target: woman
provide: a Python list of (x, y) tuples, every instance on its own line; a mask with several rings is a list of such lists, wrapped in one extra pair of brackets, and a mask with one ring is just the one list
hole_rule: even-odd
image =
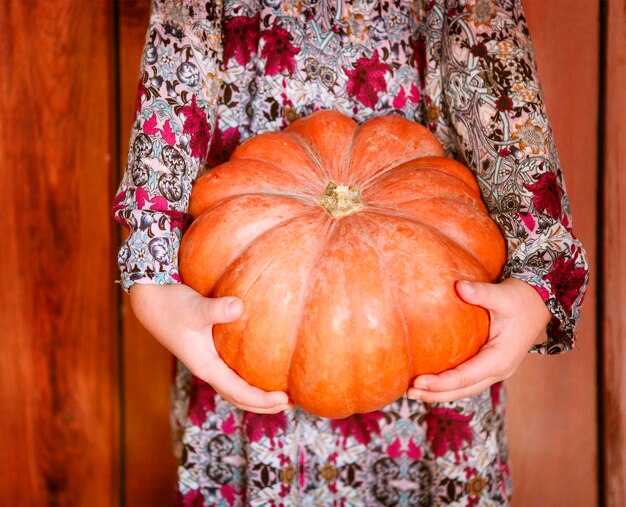
[[(132, 231), (119, 253), (123, 288), (130, 290), (132, 306), (145, 327), (179, 359), (174, 412), (182, 433), (179, 496), (180, 505), (507, 505), (511, 494), (504, 424), (504, 395), (499, 381), (511, 376), (528, 351), (556, 354), (573, 348), (574, 331), (588, 277), (585, 253), (573, 234), (564, 185), (542, 99), (532, 48), (520, 3), (512, 0), (346, 1), (227, 0), (220, 2), (155, 0), (142, 65), (127, 171), (115, 204), (116, 216)], [(242, 313), (242, 302), (234, 298), (206, 299), (180, 283), (176, 260), (191, 186), (200, 169), (223, 162), (240, 142), (261, 132), (278, 130), (317, 109), (336, 109), (360, 121), (392, 112), (425, 124), (443, 144), (448, 155), (460, 159), (476, 173), (484, 201), (507, 241), (508, 256), (501, 284), (457, 284), (460, 297), (488, 309), (492, 320), (489, 341), (474, 358), (447, 373), (419, 377), (403, 398), (380, 411), (339, 420), (320, 419), (291, 406), (285, 393), (264, 393), (241, 380), (217, 357), (210, 335), (212, 323), (233, 321)]]

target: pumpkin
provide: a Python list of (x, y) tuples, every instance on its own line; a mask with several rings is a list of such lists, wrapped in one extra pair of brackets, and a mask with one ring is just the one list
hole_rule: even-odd
[(455, 280), (497, 281), (505, 259), (505, 243), (481, 200), (477, 184), (468, 167), (446, 157), (438, 140), (425, 127), (396, 115), (373, 118), (360, 125), (336, 111), (321, 111), (297, 120), (281, 132), (264, 133), (243, 142), (227, 161), (202, 175), (193, 186), (189, 212), (196, 218), (182, 239), (179, 260), (182, 281), (207, 297), (238, 296), (244, 301), (244, 315), (236, 322), (213, 326), (215, 346), (223, 360), (249, 383), (268, 391), (285, 390), (296, 404), (312, 414), (333, 418), (374, 411), (401, 397), (417, 374), (442, 372), (470, 358), (485, 343), (490, 323), (486, 310), (463, 302), (454, 291)]

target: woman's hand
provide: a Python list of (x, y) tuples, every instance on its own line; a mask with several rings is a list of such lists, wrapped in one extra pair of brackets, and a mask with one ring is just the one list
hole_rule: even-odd
[(212, 324), (231, 322), (238, 319), (243, 311), (243, 303), (239, 298), (229, 297), (212, 299), (204, 297), (186, 285), (148, 285), (134, 284), (130, 290), (131, 305), (136, 316), (144, 326), (162, 345), (183, 362), (194, 375), (211, 385), (223, 398), (239, 408), (247, 411), (259, 413), (277, 413), (292, 407), (285, 392), (266, 392), (248, 384), (226, 365), (217, 354), (212, 335)]
[(417, 377), (407, 392), (408, 397), (421, 400), (429, 403), (454, 401), (472, 396), (481, 392), (496, 382), (509, 378), (517, 369), (533, 344), (539, 344), (546, 340), (546, 328), (552, 316), (540, 296), (529, 284), (517, 279), (507, 279), (498, 284), (461, 282), (457, 282), (456, 289), (461, 298), (468, 303), (481, 306), (490, 312), (490, 330), (488, 340), (475, 356), (454, 368), (436, 375), (422, 375)]

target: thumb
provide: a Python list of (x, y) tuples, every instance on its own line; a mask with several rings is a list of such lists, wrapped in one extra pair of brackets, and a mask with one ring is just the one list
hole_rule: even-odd
[(480, 306), (488, 310), (498, 310), (501, 299), (499, 292), (500, 286), (497, 284), (478, 282), (458, 281), (455, 286), (457, 292), (461, 299), (470, 304)]
[(237, 320), (243, 314), (243, 304), (242, 300), (236, 297), (222, 297), (218, 298), (207, 299), (204, 304), (204, 317), (208, 322), (208, 324), (228, 323)]

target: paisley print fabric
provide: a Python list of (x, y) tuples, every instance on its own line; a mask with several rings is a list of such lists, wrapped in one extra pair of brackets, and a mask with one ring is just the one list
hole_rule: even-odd
[(181, 365), (176, 384), (176, 400), (190, 399), (181, 443), (182, 457), (179, 473), (178, 505), (183, 505), (362, 506), (508, 505), (510, 490), (508, 463), (505, 440), (502, 383), (476, 396), (456, 403), (429, 405), (403, 398), (380, 411), (337, 420), (318, 418), (298, 409), (275, 415), (259, 415), (235, 410), (207, 385), (189, 375)]
[[(570, 350), (574, 345), (574, 331), (588, 279), (586, 255), (573, 233), (567, 195), (542, 97), (534, 56), (521, 4), (508, 0), (154, 0), (136, 98), (136, 110), (126, 172), (114, 204), (114, 216), (131, 231), (118, 254), (123, 289), (135, 283), (179, 283), (177, 253), (181, 235), (189, 221), (186, 213), (191, 186), (199, 173), (224, 161), (241, 141), (262, 132), (280, 130), (298, 118), (319, 109), (336, 109), (360, 121), (379, 115), (395, 113), (426, 125), (442, 141), (448, 155), (463, 161), (475, 172), (487, 207), (506, 238), (508, 257), (503, 276), (523, 279), (537, 290), (554, 316), (546, 342), (532, 351), (551, 354)], [(378, 412), (337, 420), (320, 419), (298, 409), (270, 417), (237, 411), (179, 364), (173, 391), (173, 421), (179, 437), (179, 504), (184, 505), (507, 505), (510, 491), (504, 421), (504, 392), (500, 384), (472, 398), (454, 403), (428, 405), (403, 398)]]

